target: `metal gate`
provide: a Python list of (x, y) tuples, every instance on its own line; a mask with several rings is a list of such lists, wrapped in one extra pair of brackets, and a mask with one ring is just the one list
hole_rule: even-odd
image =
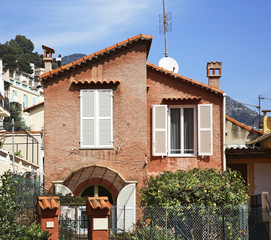
[(78, 206), (74, 207), (68, 206), (61, 206), (61, 214), (59, 217), (59, 240), (71, 240), (88, 239), (88, 230), (89, 222), (88, 217), (86, 214), (85, 206)]

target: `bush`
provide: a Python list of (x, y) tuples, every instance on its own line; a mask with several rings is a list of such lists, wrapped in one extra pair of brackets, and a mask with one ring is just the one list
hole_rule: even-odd
[(176, 207), (183, 205), (188, 205), (190, 204), (216, 206), (221, 205), (241, 205), (246, 203), (249, 197), (246, 193), (247, 187), (244, 183), (244, 180), (238, 172), (230, 170), (224, 171), (217, 171), (214, 169), (206, 169), (202, 170), (196, 169), (186, 171), (180, 170), (175, 173), (170, 172), (166, 172), (156, 177), (151, 177), (146, 188), (141, 190), (141, 203), (143, 206)]

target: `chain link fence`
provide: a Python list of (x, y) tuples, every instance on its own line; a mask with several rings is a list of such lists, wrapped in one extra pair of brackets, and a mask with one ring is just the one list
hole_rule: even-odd
[[(148, 207), (137, 209), (142, 218), (126, 232), (122, 229), (118, 229), (116, 225), (111, 228), (116, 230), (111, 233), (110, 239), (115, 240), (127, 239), (128, 240), (142, 240), (144, 239), (153, 240), (212, 240), (217, 239), (226, 240), (245, 240), (249, 239), (248, 228), (248, 211), (247, 206), (182, 206), (184, 207), (172, 208)], [(115, 219), (116, 214), (111, 217), (111, 222), (116, 224), (119, 219)]]

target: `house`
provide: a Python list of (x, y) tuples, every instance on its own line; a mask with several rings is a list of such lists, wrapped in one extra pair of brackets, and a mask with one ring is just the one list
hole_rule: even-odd
[(40, 131), (43, 129), (44, 125), (44, 102), (40, 102), (40, 103), (34, 105), (23, 110), (23, 112), (27, 112), (29, 114), (28, 116), (29, 122), (28, 120), (28, 125), (32, 131)]
[(271, 168), (271, 146), (270, 142), (271, 140), (270, 127), (271, 117), (268, 118), (266, 114), (269, 111), (264, 111), (263, 131), (258, 131), (239, 122), (227, 116), (226, 119), (226, 153), (227, 167), (239, 171), (244, 178), (245, 182), (249, 184), (248, 194), (251, 196), (260, 194), (263, 192), (269, 192), (269, 196), (271, 193), (271, 174), (270, 176)]
[(30, 121), (28, 112), (23, 112), (23, 110), (37, 104), (42, 103), (44, 98), (43, 95), (43, 91), (40, 87), (40, 79), (34, 76), (35, 71), (36, 74), (43, 73), (42, 69), (33, 69), (34, 73), (30, 74), (20, 71), (16, 70), (12, 70), (8, 68), (4, 67), (3, 70), (3, 74), (5, 89), (5, 99), (10, 102), (15, 103), (19, 106), (22, 113), (22, 117), (24, 122), (26, 126), (29, 126), (29, 121)]
[[(43, 45), (45, 66), (49, 70), (40, 76), (44, 90), (45, 172), (45, 186), (53, 192), (65, 194), (72, 193), (78, 196), (108, 196), (111, 203), (120, 207), (125, 207), (135, 214), (134, 209), (139, 202), (139, 189), (145, 186), (149, 177), (167, 171), (177, 171), (178, 169), (207, 168), (225, 169), (224, 143), (225, 95), (219, 88), (221, 72), (221, 62), (211, 62), (207, 64), (208, 85), (146, 62), (149, 52), (152, 40), (151, 36), (140, 34), (75, 61), (52, 70), (51, 66), (53, 49)], [(136, 221), (133, 217), (131, 222)]]

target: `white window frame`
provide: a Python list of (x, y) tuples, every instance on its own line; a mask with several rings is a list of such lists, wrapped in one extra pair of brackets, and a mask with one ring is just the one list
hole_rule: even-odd
[[(168, 106), (168, 135), (168, 156), (171, 157), (193, 157), (197, 156), (197, 120), (196, 122), (197, 116), (197, 110), (196, 112), (197, 106), (193, 105), (170, 105), (172, 106)], [(194, 119), (194, 153), (184, 153), (184, 144), (183, 117), (184, 117), (183, 113), (184, 108), (191, 108), (193, 109)], [(179, 154), (171, 154), (171, 147), (170, 149), (171, 143), (171, 130), (170, 126), (171, 120), (171, 111), (169, 111), (173, 108), (179, 108), (181, 113), (181, 124), (180, 128), (181, 140), (181, 153)]]
[[(81, 89), (80, 92), (80, 149), (113, 149), (113, 90), (111, 89)], [(111, 130), (110, 134), (111, 138), (110, 143), (109, 145), (100, 145), (99, 142), (99, 120), (101, 120), (102, 119), (111, 119)], [(101, 91), (106, 91), (110, 92), (110, 95), (112, 98), (110, 102), (111, 106), (110, 105), (111, 112), (111, 116), (109, 117), (99, 117), (99, 92), (103, 92)], [(82, 100), (83, 102), (82, 92), (86, 92), (89, 91), (94, 92), (94, 117), (83, 117), (83, 113)], [(94, 145), (84, 145), (83, 142), (83, 120), (86, 119), (93, 119), (94, 121)]]

